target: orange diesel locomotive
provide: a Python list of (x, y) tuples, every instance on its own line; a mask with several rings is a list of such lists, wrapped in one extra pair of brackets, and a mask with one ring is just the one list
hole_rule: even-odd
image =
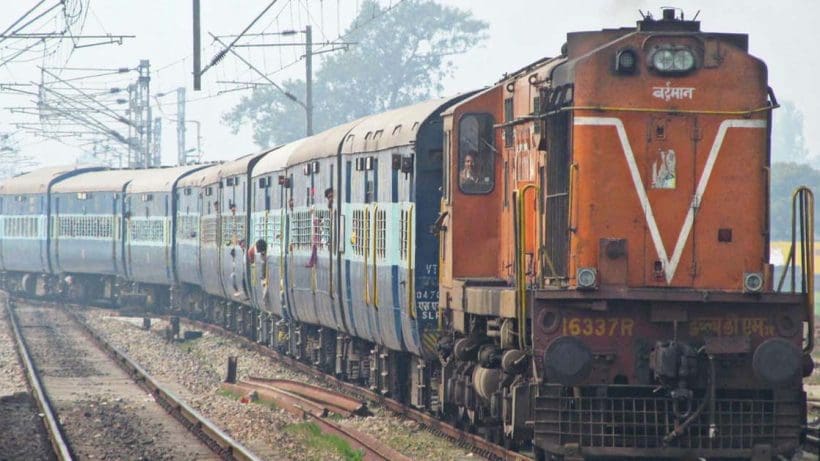
[[(601, 456), (650, 457), (697, 456), (768, 459), (797, 451), (805, 418), (805, 399), (800, 378), (811, 369), (812, 278), (786, 292), (774, 289), (772, 268), (768, 263), (769, 141), (774, 100), (764, 63), (748, 53), (747, 35), (700, 32), (700, 23), (666, 8), (661, 19), (645, 17), (635, 27), (570, 34), (561, 56), (536, 62), (444, 112), (444, 182), (441, 214), (434, 228), (440, 239), (440, 323), (446, 334), (439, 342), (444, 361), (440, 393), (445, 410), (481, 427), (496, 417), (507, 441), (532, 440), (538, 455), (567, 459)], [(811, 243), (810, 225), (797, 242)]]

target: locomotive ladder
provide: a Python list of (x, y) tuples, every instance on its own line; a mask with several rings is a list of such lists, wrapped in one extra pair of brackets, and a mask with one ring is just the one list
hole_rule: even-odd
[(787, 273), (791, 273), (791, 293), (796, 292), (797, 288), (796, 250), (799, 236), (800, 276), (800, 292), (806, 293), (806, 307), (809, 325), (808, 334), (804, 351), (809, 354), (813, 351), (814, 345), (815, 318), (814, 307), (814, 198), (813, 193), (807, 186), (800, 186), (793, 193), (792, 202), (791, 244), (785, 267), (779, 281), (777, 291), (782, 291)]

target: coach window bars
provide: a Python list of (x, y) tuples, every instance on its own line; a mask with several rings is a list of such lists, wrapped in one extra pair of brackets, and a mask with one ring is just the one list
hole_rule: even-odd
[(493, 117), (489, 114), (466, 114), (459, 120), (458, 145), (459, 149), (458, 176), (459, 189), (466, 194), (486, 194), (492, 192), (494, 185), (495, 149), (493, 143)]

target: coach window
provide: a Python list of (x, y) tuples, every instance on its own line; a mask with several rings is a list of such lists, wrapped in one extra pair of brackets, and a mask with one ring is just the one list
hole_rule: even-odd
[(493, 117), (489, 114), (469, 114), (462, 117), (459, 122), (458, 144), (459, 148), (458, 181), (460, 190), (466, 194), (486, 194), (492, 191), (494, 187), (494, 172)]

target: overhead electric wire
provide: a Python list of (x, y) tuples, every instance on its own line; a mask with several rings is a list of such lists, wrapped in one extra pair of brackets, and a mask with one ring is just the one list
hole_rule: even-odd
[[(30, 14), (40, 6), (48, 0), (40, 0), (35, 6), (30, 9), (19, 18), (10, 26), (6, 30), (1, 33), (0, 32), (0, 36), (4, 36), (12, 29), (23, 20)], [(0, 42), (4, 41), (6, 37), (0, 37)]]
[(244, 34), (279, 0), (272, 0), (266, 8), (258, 15), (254, 19), (234, 40), (221, 51), (215, 55), (212, 59), (210, 64), (200, 71), (200, 74), (203, 74), (211, 67), (219, 62), (236, 43), (237, 41), (241, 39)]

